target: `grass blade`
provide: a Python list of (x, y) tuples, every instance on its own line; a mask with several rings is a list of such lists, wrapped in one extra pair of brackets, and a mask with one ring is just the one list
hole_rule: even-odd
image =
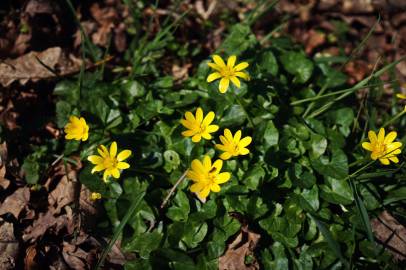
[(356, 206), (361, 216), (361, 219), (369, 241), (373, 242), (374, 240), (373, 234), (371, 226), (369, 217), (365, 206), (362, 199), (361, 198), (358, 193), (358, 188), (351, 178), (349, 182), (354, 195)]
[(105, 259), (106, 259), (107, 255), (110, 251), (116, 241), (119, 237), (121, 233), (128, 221), (130, 217), (131, 217), (143, 198), (145, 194), (145, 190), (137, 195), (136, 196), (132, 202), (131, 206), (130, 207), (121, 221), (119, 225), (114, 232), (112, 239), (110, 241), (107, 246), (103, 251), (99, 260), (95, 268), (97, 270), (103, 265)]
[(318, 228), (327, 242), (329, 246), (337, 258), (339, 258), (345, 267), (346, 268), (348, 268), (349, 264), (348, 263), (344, 258), (341, 252), (340, 246), (338, 242), (334, 239), (331, 233), (325, 225), (324, 223), (319, 220), (314, 216), (312, 214), (308, 213), (307, 215), (311, 217), (310, 218), (314, 220)]

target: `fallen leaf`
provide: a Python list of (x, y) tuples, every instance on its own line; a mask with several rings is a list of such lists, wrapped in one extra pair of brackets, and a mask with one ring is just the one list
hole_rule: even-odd
[(18, 219), (21, 211), (26, 207), (29, 202), (30, 198), (30, 191), (28, 187), (24, 187), (18, 189), (12, 194), (6, 198), (2, 204), (0, 206), (0, 215), (2, 215), (6, 213), (10, 213), (17, 219)]
[(0, 269), (4, 270), (15, 269), (15, 264), (17, 259), (19, 248), (19, 244), (14, 235), (14, 227), (12, 223), (7, 222), (0, 218)]
[[(219, 258), (219, 270), (255, 270), (259, 269), (259, 264), (253, 256), (253, 252), (260, 238), (260, 235), (252, 232), (245, 226), (237, 236), (233, 242), (229, 244), (226, 251), (224, 255)], [(245, 260), (246, 256), (250, 256), (254, 258), (253, 262), (248, 265), (245, 264)]]
[[(61, 76), (75, 72), (80, 70), (81, 60), (70, 55), (68, 56), (63, 53), (61, 47), (53, 47), (41, 52), (31, 52), (12, 60), (3, 60), (0, 64), (0, 84), (6, 87), (17, 81), (24, 86), (29, 81), (35, 82), (39, 80), (53, 78), (57, 76)], [(53, 70), (54, 72), (50, 71), (49, 69)]]
[(63, 249), (62, 254), (65, 261), (68, 265), (71, 268), (76, 270), (87, 269), (86, 264), (86, 262), (90, 264), (90, 263), (87, 252), (79, 248), (78, 247), (67, 242), (63, 242)]
[(58, 214), (63, 207), (73, 202), (74, 202), (79, 184), (76, 177), (76, 171), (71, 170), (68, 174), (63, 176), (60, 181), (56, 187), (48, 196), (48, 201), (49, 205), (53, 207), (55, 210), (54, 214)]
[(67, 234), (70, 235), (75, 231), (76, 225), (78, 225), (75, 221), (72, 210), (68, 205), (64, 207), (66, 213), (57, 217), (54, 216), (55, 210), (51, 206), (47, 213), (40, 213), (37, 218), (32, 225), (28, 226), (24, 231), (22, 238), (25, 241), (29, 241), (34, 242), (48, 232), (57, 235), (62, 229), (66, 229)]
[(383, 211), (379, 216), (371, 221), (372, 229), (375, 235), (385, 246), (389, 247), (387, 250), (392, 253), (395, 259), (400, 260), (406, 260), (406, 228), (402, 225), (387, 211)]
[(6, 142), (2, 142), (4, 143), (0, 144), (0, 186), (4, 189), (5, 189), (9, 186), (10, 182), (9, 180), (5, 178), (6, 170), (6, 166), (8, 153), (7, 148), (7, 144)]
[(324, 44), (326, 40), (326, 36), (325, 34), (318, 31), (316, 31), (312, 29), (308, 33), (308, 35), (306, 43), (306, 48), (305, 50), (307, 54), (308, 54), (312, 53), (315, 48), (319, 46)]
[(35, 258), (37, 254), (36, 246), (35, 245), (31, 245), (26, 249), (26, 253), (24, 261), (25, 270), (31, 270), (38, 269), (38, 266), (35, 260)]

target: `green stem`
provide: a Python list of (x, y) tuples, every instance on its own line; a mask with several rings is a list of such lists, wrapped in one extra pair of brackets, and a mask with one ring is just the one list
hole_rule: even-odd
[(130, 218), (131, 217), (143, 198), (145, 194), (145, 190), (136, 195), (130, 206), (130, 207), (121, 221), (119, 225), (115, 230), (112, 238), (105, 249), (103, 251), (100, 258), (95, 267), (96, 270), (100, 269), (100, 268), (103, 264), (109, 252), (120, 235), (125, 226)]
[(233, 92), (233, 94), (238, 104), (240, 105), (244, 112), (251, 127), (254, 128), (254, 124), (253, 121), (249, 115), (242, 102), (239, 96)]
[(390, 124), (394, 122), (406, 113), (406, 112), (405, 108), (404, 110), (401, 110), (403, 111), (399, 113), (389, 120), (382, 125), (383, 128)]
[(366, 169), (376, 161), (374, 160), (371, 161), (353, 173), (345, 178), (344, 180), (348, 180), (354, 177), (361, 172)]

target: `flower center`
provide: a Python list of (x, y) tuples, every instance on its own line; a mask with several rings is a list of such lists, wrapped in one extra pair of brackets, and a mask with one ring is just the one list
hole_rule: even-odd
[(108, 169), (112, 169), (116, 167), (118, 162), (117, 159), (109, 157), (106, 157), (103, 162), (104, 166)]
[(204, 133), (207, 127), (205, 125), (201, 124), (198, 131), (200, 134)]
[(227, 66), (228, 67), (223, 68), (220, 72), (220, 73), (222, 76), (223, 77), (228, 78), (234, 75), (234, 69)]
[(377, 142), (374, 147), (374, 152), (378, 154), (378, 156), (382, 157), (383, 156), (386, 154), (386, 145), (382, 142)]

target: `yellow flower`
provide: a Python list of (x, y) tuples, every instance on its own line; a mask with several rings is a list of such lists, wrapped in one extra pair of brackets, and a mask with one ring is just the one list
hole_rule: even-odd
[(379, 159), (380, 162), (384, 165), (389, 165), (391, 161), (395, 163), (399, 163), (399, 159), (395, 156), (401, 153), (401, 149), (402, 143), (400, 142), (394, 142), (397, 136), (397, 134), (394, 130), (385, 136), (385, 128), (380, 128), (378, 135), (373, 131), (368, 131), (368, 137), (371, 142), (363, 142), (362, 147), (367, 150), (372, 152), (371, 155), (371, 159), (375, 160)]
[(192, 137), (192, 141), (196, 143), (200, 141), (202, 137), (205, 139), (210, 140), (212, 137), (210, 133), (216, 132), (220, 127), (216, 125), (210, 125), (214, 119), (215, 113), (211, 111), (203, 118), (203, 111), (200, 107), (197, 108), (195, 116), (189, 111), (185, 113), (185, 119), (181, 119), (181, 123), (187, 130), (182, 132), (182, 135), (186, 137)]
[(97, 150), (100, 155), (92, 155), (88, 157), (88, 161), (97, 166), (92, 169), (92, 173), (102, 171), (104, 170), (103, 179), (105, 181), (107, 181), (109, 176), (113, 176), (116, 179), (120, 177), (120, 170), (126, 169), (131, 166), (127, 163), (123, 161), (129, 157), (133, 153), (129, 150), (122, 150), (117, 156), (117, 143), (114, 141), (111, 145), (109, 151), (104, 145), (100, 145)]
[(203, 158), (203, 162), (197, 159), (193, 160), (191, 164), (191, 170), (188, 171), (187, 176), (190, 179), (195, 183), (190, 187), (190, 191), (196, 193), (201, 200), (205, 200), (211, 191), (215, 192), (219, 192), (220, 188), (219, 184), (225, 183), (230, 179), (231, 175), (229, 172), (224, 172), (220, 173), (223, 163), (222, 159), (216, 160), (212, 165), (211, 159), (208, 155)]
[(207, 64), (216, 71), (212, 73), (207, 77), (207, 82), (211, 82), (221, 78), (219, 85), (219, 91), (224, 94), (227, 90), (231, 81), (236, 87), (240, 88), (240, 80), (237, 78), (239, 77), (245, 80), (249, 80), (249, 75), (241, 70), (245, 69), (250, 65), (246, 62), (242, 62), (236, 65), (235, 66), (236, 60), (236, 56), (234, 55), (230, 56), (227, 61), (227, 66), (224, 61), (221, 57), (217, 55), (213, 55), (213, 59), (214, 63), (209, 63)]
[(406, 95), (405, 94), (401, 94), (400, 93), (396, 94), (396, 97), (400, 99), (406, 99)]
[(239, 130), (235, 133), (234, 137), (229, 129), (225, 129), (224, 132), (224, 136), (220, 134), (220, 140), (223, 144), (215, 144), (216, 148), (225, 152), (220, 155), (220, 159), (226, 160), (232, 157), (234, 157), (240, 155), (246, 155), (249, 153), (249, 149), (245, 148), (252, 142), (252, 138), (249, 136), (245, 137), (241, 140), (241, 134), (242, 136), (241, 130)]
[(101, 194), (96, 192), (92, 192), (90, 196), (90, 200), (95, 201), (101, 199)]
[(64, 130), (66, 134), (64, 139), (73, 140), (71, 139), (85, 141), (88, 139), (88, 135), (89, 127), (86, 123), (85, 119), (82, 117), (79, 118), (75, 116), (70, 116), (69, 121), (69, 123), (65, 126)]

